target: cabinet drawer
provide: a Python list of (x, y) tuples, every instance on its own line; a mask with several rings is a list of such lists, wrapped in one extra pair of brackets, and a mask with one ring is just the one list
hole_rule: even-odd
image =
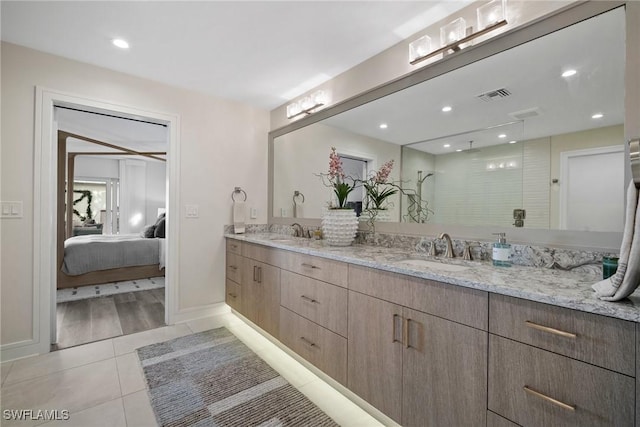
[(347, 359), (347, 340), (340, 336), (300, 316), (281, 306), (280, 311), (280, 340), (287, 346), (341, 384), (346, 385)]
[(284, 270), (281, 273), (281, 305), (298, 314), (342, 336), (347, 337), (347, 301), (348, 293), (347, 289)]
[(607, 317), (501, 295), (492, 294), (490, 298), (490, 332), (515, 340), (632, 376), (635, 376), (634, 322)]
[(489, 388), (488, 409), (515, 422), (524, 426), (633, 426), (635, 404), (635, 383), (633, 378), (560, 355), (490, 334), (489, 353)]
[(488, 293), (481, 291), (442, 283), (355, 265), (349, 265), (349, 289), (440, 317), (480, 329), (487, 330), (488, 318)]
[(285, 252), (280, 250), (260, 245), (247, 243), (245, 242), (242, 248), (242, 252), (243, 256), (271, 265), (278, 267), (280, 267), (281, 261)]
[(242, 289), (241, 285), (237, 283), (230, 280), (226, 280), (226, 293), (225, 300), (228, 305), (232, 308), (239, 311), (242, 309), (241, 304), (242, 298), (241, 293)]
[(487, 411), (487, 427), (518, 427), (518, 425), (490, 411)]
[(341, 262), (324, 258), (291, 252), (287, 252), (285, 258), (283, 256), (281, 268), (309, 277), (310, 277), (343, 287), (347, 288), (348, 276), (348, 264)]
[(227, 239), (226, 242), (226, 249), (227, 253), (231, 252), (232, 253), (240, 255), (242, 254), (242, 242), (232, 239)]
[(242, 262), (243, 258), (241, 256), (231, 252), (226, 252), (226, 278), (232, 280), (237, 283), (242, 283)]

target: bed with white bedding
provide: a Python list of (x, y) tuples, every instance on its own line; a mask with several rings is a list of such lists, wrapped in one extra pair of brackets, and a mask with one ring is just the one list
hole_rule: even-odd
[(165, 263), (164, 258), (166, 242), (164, 238), (145, 238), (137, 234), (127, 234), (123, 235), (91, 235), (75, 236), (64, 241), (64, 255), (58, 279), (58, 289), (64, 288), (159, 276), (163, 276)]

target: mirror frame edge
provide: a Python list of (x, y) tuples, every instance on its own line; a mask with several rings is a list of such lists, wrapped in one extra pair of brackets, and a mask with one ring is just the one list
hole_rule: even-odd
[[(498, 35), (484, 42), (447, 56), (441, 60), (342, 101), (294, 122), (269, 132), (268, 139), (268, 224), (290, 225), (294, 221), (306, 226), (320, 226), (320, 218), (283, 218), (273, 216), (274, 162), (274, 139), (327, 118), (420, 83), (482, 59), (559, 30), (579, 22), (620, 7), (625, 7), (627, 40), (640, 41), (640, 2), (626, 1), (588, 1), (574, 3)], [(490, 241), (494, 232), (505, 232), (511, 243), (531, 244), (564, 248), (618, 252), (623, 232), (590, 232), (570, 230), (518, 229), (510, 227), (466, 226), (439, 224), (415, 224), (398, 222), (376, 224), (376, 231), (386, 233), (423, 236), (433, 236), (445, 230), (455, 238), (471, 240)], [(640, 134), (640, 92), (640, 78), (633, 82), (627, 77), (640, 74), (640, 54), (636, 52), (626, 42), (625, 49), (625, 137), (627, 141)], [(625, 182), (630, 182), (630, 165), (625, 162)], [(625, 154), (628, 159), (629, 149), (627, 144)], [(359, 229), (366, 230), (366, 226), (361, 224)]]

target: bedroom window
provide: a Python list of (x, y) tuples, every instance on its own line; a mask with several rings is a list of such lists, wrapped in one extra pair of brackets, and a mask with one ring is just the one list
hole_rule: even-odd
[(93, 179), (78, 179), (74, 180), (73, 189), (73, 223), (74, 235), (87, 234), (118, 234), (119, 229), (118, 225), (119, 199), (119, 180), (113, 178)]

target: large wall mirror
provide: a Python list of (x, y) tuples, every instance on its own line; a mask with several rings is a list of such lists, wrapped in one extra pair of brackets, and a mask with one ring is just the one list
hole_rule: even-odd
[[(411, 196), (395, 195), (388, 219), (392, 222), (533, 229), (622, 232), (625, 186), (624, 94), (625, 90), (625, 8), (619, 7), (388, 95), (276, 137), (272, 141), (272, 218), (321, 218), (332, 193), (315, 174), (327, 171), (330, 148), (334, 146), (342, 157), (363, 161), (362, 175), (391, 159), (396, 160), (391, 178), (412, 192)], [(304, 194), (304, 199), (295, 197), (296, 192)]]

